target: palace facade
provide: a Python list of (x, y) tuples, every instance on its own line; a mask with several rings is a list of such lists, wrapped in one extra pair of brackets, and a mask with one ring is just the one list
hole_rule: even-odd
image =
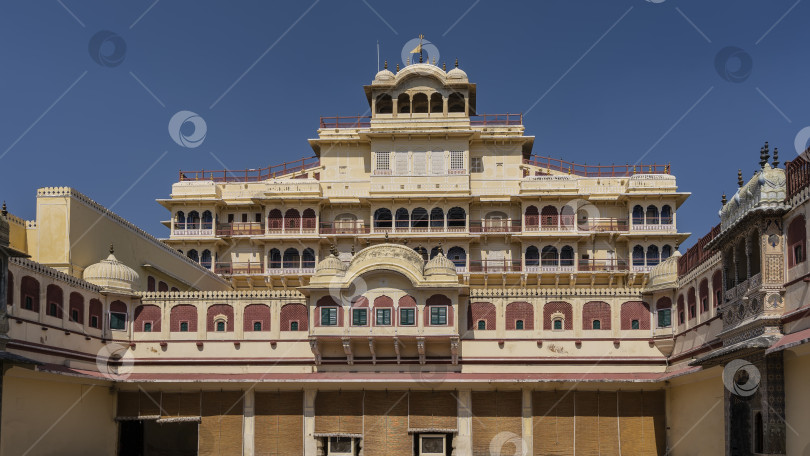
[(526, 134), (521, 114), (479, 115), (475, 86), (463, 70), (421, 63), (379, 72), (364, 89), (371, 116), (321, 118), (316, 138), (308, 140), (315, 156), (273, 167), (240, 171), (181, 171), (166, 200), (168, 239), (156, 239), (72, 188), (39, 189), (36, 220), (25, 221), (3, 211), (0, 242), (2, 363), (2, 454), (347, 455), (634, 455), (803, 454), (810, 446), (806, 377), (810, 372), (809, 272), (806, 251), (810, 166), (801, 157), (780, 168), (777, 151), (763, 146), (755, 174), (728, 199), (723, 196), (719, 224), (682, 255), (677, 247), (690, 236), (677, 230), (678, 210), (686, 199), (668, 165), (589, 166), (533, 154), (534, 137)]

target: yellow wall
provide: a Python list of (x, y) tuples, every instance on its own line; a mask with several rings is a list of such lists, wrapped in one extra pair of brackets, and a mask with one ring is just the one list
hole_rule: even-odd
[(810, 410), (808, 406), (810, 402), (810, 391), (807, 387), (807, 380), (810, 376), (810, 348), (805, 344), (794, 349), (785, 351), (784, 355), (785, 393), (785, 410), (787, 454), (792, 455), (803, 455), (810, 454)]
[(15, 367), (6, 372), (4, 377), (2, 405), (2, 428), (4, 437), (0, 445), (0, 455), (111, 455), (116, 453), (117, 428), (114, 418), (114, 397), (108, 384), (37, 372)]
[(670, 385), (668, 397), (667, 412), (669, 426), (668, 437), (668, 446), (672, 456), (711, 456), (724, 454), (724, 386), (722, 380), (722, 368), (716, 367), (704, 372), (674, 379)]

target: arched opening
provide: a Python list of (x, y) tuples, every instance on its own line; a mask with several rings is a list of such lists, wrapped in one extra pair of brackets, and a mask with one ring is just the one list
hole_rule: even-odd
[(632, 258), (632, 262), (633, 266), (644, 266), (645, 258), (644, 249), (641, 245), (636, 245), (633, 249)]
[(392, 224), (392, 215), (390, 210), (386, 208), (380, 208), (375, 211), (374, 216), (374, 228), (391, 228)]
[(281, 254), (279, 249), (274, 248), (269, 251), (269, 267), (272, 269), (276, 269), (281, 268)]
[(504, 229), (508, 227), (508, 217), (506, 213), (499, 211), (493, 211), (487, 213), (485, 217), (485, 227), (490, 231), (496, 231)]
[(417, 252), (417, 254), (418, 252), (425, 262), (429, 260), (428, 255), (427, 249), (421, 246), (418, 246), (413, 249)]
[(632, 221), (634, 225), (644, 225), (644, 211), (643, 207), (639, 205), (635, 205), (632, 212)]
[(397, 105), (398, 113), (405, 114), (410, 114), (411, 110), (410, 101), (410, 97), (407, 93), (403, 93), (398, 96), (397, 100)]
[(427, 210), (421, 207), (418, 207), (413, 210), (411, 214), (411, 226), (415, 228), (427, 228), (429, 219)]
[(213, 227), (213, 217), (211, 212), (207, 210), (203, 212), (202, 217), (202, 229), (212, 229)]
[(448, 220), (447, 221), (448, 228), (462, 229), (466, 227), (466, 212), (463, 208), (459, 207), (453, 207), (448, 211), (447, 216)]
[(182, 211), (178, 211), (175, 215), (175, 229), (181, 229), (179, 230), (185, 229), (186, 222), (186, 218), (184, 212)]
[(657, 207), (653, 205), (648, 205), (646, 212), (646, 223), (652, 225), (659, 224), (659, 212)]
[(439, 247), (437, 246), (431, 249), (429, 258), (432, 259), (439, 253)]
[(310, 230), (314, 230), (316, 226), (316, 215), (314, 210), (310, 208), (304, 210), (301, 221), (304, 229)]
[(429, 102), (428, 97), (425, 93), (418, 93), (413, 96), (412, 105), (412, 113), (428, 113), (429, 106)]
[(758, 231), (754, 230), (751, 234), (749, 238), (750, 250), (749, 263), (751, 271), (750, 270), (750, 275), (753, 276), (761, 272), (761, 265), (760, 242), (760, 237)]
[(463, 248), (458, 246), (454, 246), (448, 250), (447, 255), (448, 259), (452, 261), (456, 267), (466, 267), (466, 252)]
[(538, 248), (535, 246), (528, 246), (525, 252), (525, 262), (526, 266), (539, 266), (540, 258), (540, 254)]
[(439, 93), (436, 92), (430, 95), (430, 113), (443, 113), (443, 96)]
[(762, 414), (761, 412), (757, 412), (754, 416), (754, 453), (763, 453), (764, 449), (764, 430)]
[(186, 221), (186, 225), (187, 229), (199, 229), (200, 225), (200, 217), (198, 211), (191, 211), (188, 215)]
[(673, 219), (671, 206), (667, 205), (663, 205), (661, 209), (661, 224), (671, 224), (673, 223)]
[(737, 284), (744, 282), (747, 278), (747, 257), (745, 249), (745, 240), (741, 239), (738, 243), (735, 249), (735, 254), (736, 276)]
[(281, 231), (283, 224), (283, 219), (281, 211), (278, 209), (274, 209), (269, 212), (267, 217), (268, 227), (269, 231)]
[(561, 249), (560, 260), (560, 266), (574, 266), (574, 251), (573, 247), (566, 245)]
[(654, 266), (658, 264), (660, 260), (659, 251), (658, 246), (654, 245), (648, 246), (646, 256), (647, 266)]
[(284, 215), (284, 225), (286, 229), (298, 229), (301, 225), (300, 212), (296, 209), (288, 209)]
[(805, 261), (806, 253), (806, 223), (804, 215), (799, 215), (792, 220), (788, 226), (787, 235), (788, 259), (788, 266), (792, 267)]
[(540, 216), (540, 223), (543, 229), (556, 229), (558, 225), (558, 212), (556, 207), (551, 205), (547, 205), (542, 208)]
[(533, 205), (529, 205), (531, 206), (526, 207), (524, 214), (524, 223), (527, 228), (531, 227), (535, 227), (539, 226), (539, 212), (537, 207)]
[(464, 97), (461, 93), (455, 92), (448, 97), (448, 112), (453, 113), (465, 113), (465, 102)]
[(404, 208), (398, 208), (395, 214), (395, 224), (396, 228), (407, 228), (410, 223), (410, 218), (408, 210)]
[(303, 249), (302, 258), (302, 268), (306, 268), (310, 269), (315, 268), (316, 263), (314, 250), (310, 248)]
[(300, 256), (298, 250), (294, 248), (289, 248), (285, 250), (282, 260), (283, 268), (298, 268), (300, 264)]
[(668, 259), (672, 254), (672, 248), (671, 246), (667, 244), (662, 247), (661, 252), (661, 261)]
[(208, 269), (210, 269), (212, 264), (212, 256), (210, 250), (207, 249), (202, 251), (201, 260), (200, 262), (202, 266)]
[(438, 207), (434, 207), (430, 213), (430, 227), (434, 230), (442, 230), (444, 227), (444, 213), (442, 209)]
[[(560, 221), (560, 225), (565, 229), (569, 229), (573, 228), (574, 224), (575, 215), (574, 208), (568, 205), (564, 205), (561, 210)], [(585, 213), (584, 219), (583, 223), (587, 224), (587, 213)], [(582, 216), (579, 217), (582, 219)]]
[(336, 216), (333, 222), (333, 226), (335, 233), (340, 234), (352, 234), (357, 226), (357, 219), (356, 215), (349, 213), (343, 213)]
[(393, 104), (391, 96), (388, 94), (380, 94), (376, 99), (376, 112), (379, 114), (391, 114), (393, 110)]
[(193, 261), (198, 262), (199, 262), (199, 255), (197, 250), (196, 249), (192, 249), (188, 251), (187, 256), (187, 257)]
[(556, 247), (552, 246), (544, 246), (541, 252), (541, 266), (558, 266), (558, 251)]

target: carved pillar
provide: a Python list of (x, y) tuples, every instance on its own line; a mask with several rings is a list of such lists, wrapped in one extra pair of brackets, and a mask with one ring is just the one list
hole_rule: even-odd
[(314, 437), (315, 427), (315, 409), (314, 405), (317, 392), (316, 390), (304, 390), (304, 454), (307, 456), (318, 456), (318, 440)]
[(750, 279), (752, 270), (751, 265), (751, 260), (752, 248), (749, 236), (745, 236), (744, 240), (745, 246), (746, 260), (745, 264), (746, 270), (746, 280)]
[(255, 451), (254, 444), (255, 420), (255, 390), (252, 388), (245, 392), (244, 396), (243, 425), (243, 451), (242, 456), (253, 456)]
[(763, 454), (786, 454), (786, 427), (784, 419), (785, 413), (785, 404), (783, 358), (783, 353), (781, 351), (765, 357), (760, 367), (762, 371), (761, 381), (759, 390), (760, 396), (760, 408), (762, 412), (763, 426)]
[(532, 397), (532, 390), (529, 388), (523, 388), (522, 393), (522, 448), (518, 448), (518, 454), (529, 455), (534, 454), (533, 449), (533, 431), (534, 427), (533, 422)]
[(473, 419), (471, 407), (471, 390), (459, 390), (457, 403), (458, 405), (457, 411), (458, 417), (458, 433), (453, 442), (454, 450), (453, 452), (454, 456), (472, 456), (472, 421)]

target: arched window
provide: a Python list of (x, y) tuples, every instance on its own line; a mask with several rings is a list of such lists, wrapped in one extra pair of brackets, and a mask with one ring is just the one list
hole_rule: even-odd
[(709, 311), (709, 286), (708, 279), (704, 278), (699, 285), (698, 291), (700, 306), (700, 311), (701, 313)]
[(722, 274), (720, 270), (718, 270), (713, 273), (712, 278), (712, 287), (714, 299), (713, 306), (716, 307), (720, 305), (723, 301), (722, 278)]
[(397, 108), (399, 113), (409, 114), (411, 111), (410, 101), (410, 97), (407, 93), (403, 93), (398, 96)]
[(544, 246), (541, 252), (541, 266), (558, 266), (558, 251), (556, 247), (552, 246)]
[(444, 213), (442, 209), (438, 207), (434, 207), (430, 213), (430, 227), (435, 230), (436, 229), (443, 230), (444, 226)]
[(433, 247), (430, 252), (430, 259), (434, 258), (438, 253), (439, 251), (439, 247), (437, 246), (438, 247)]
[(182, 304), (173, 306), (170, 311), (170, 332), (197, 332), (197, 307), (190, 304)]
[(190, 249), (187, 254), (188, 258), (192, 260), (192, 261), (199, 262), (199, 255), (197, 250), (195, 249)]
[(302, 226), (305, 229), (310, 230), (314, 230), (316, 227), (316, 215), (314, 210), (310, 208), (306, 208), (303, 212), (301, 220)]
[(448, 259), (452, 261), (456, 267), (466, 267), (466, 252), (463, 248), (458, 246), (454, 246), (448, 250), (447, 255)]
[(596, 329), (611, 330), (611, 306), (607, 303), (603, 301), (589, 301), (583, 305), (582, 314), (583, 329), (585, 330)]
[(425, 247), (419, 246), (418, 246), (413, 249), (418, 253), (421, 255), (424, 261), (428, 261), (429, 257), (428, 256), (428, 252)]
[(735, 256), (737, 285), (743, 282), (747, 279), (748, 270), (747, 272), (747, 258), (744, 239), (740, 239), (736, 247)]
[(298, 268), (300, 265), (300, 258), (298, 250), (294, 248), (289, 248), (285, 250), (283, 257), (283, 268)]
[(507, 214), (501, 211), (491, 211), (486, 214), (484, 222), (485, 222), (485, 227), (489, 231), (497, 231), (508, 227), (508, 218)]
[(206, 326), (208, 331), (226, 332), (230, 332), (234, 331), (234, 311), (233, 307), (227, 304), (216, 304), (208, 307), (207, 312), (207, 322)]
[[(303, 304), (299, 303), (290, 303), (282, 306), (280, 314), (281, 324), (281, 330), (284, 331), (288, 330), (293, 331), (308, 331), (308, 322), (309, 320), (307, 307)], [(265, 327), (269, 330), (269, 323), (265, 323)], [(320, 318), (320, 314), (316, 314), (316, 318)], [(269, 309), (268, 311), (268, 319), (269, 317)]]
[(494, 304), (490, 302), (471, 302), (467, 309), (467, 328), (470, 330), (474, 329), (483, 330), (489, 329), (493, 331), (496, 327), (497, 312)]
[(448, 111), (452, 113), (465, 113), (465, 104), (464, 97), (461, 93), (455, 92), (449, 95), (448, 102)]
[(667, 205), (663, 205), (661, 209), (661, 224), (672, 224), (673, 222), (672, 211), (671, 206)]
[(269, 251), (269, 267), (272, 269), (277, 269), (282, 267), (281, 258), (281, 254), (279, 250), (274, 248)]
[(411, 226), (415, 228), (428, 228), (428, 215), (427, 210), (421, 207), (418, 207), (413, 210), (411, 214)]
[(198, 211), (191, 211), (187, 217), (186, 224), (187, 222), (186, 229), (200, 229), (200, 217)]
[(507, 303), (505, 314), (506, 323), (505, 321), (506, 330), (519, 330), (526, 329), (533, 330), (534, 312), (533, 304), (523, 301)]
[(388, 94), (382, 94), (377, 97), (375, 107), (376, 105), (376, 110), (378, 114), (391, 114), (393, 109), (393, 104), (391, 96)]
[[(620, 308), (620, 314), (621, 330), (643, 329), (646, 330), (650, 329), (650, 322), (651, 314), (649, 304), (642, 301), (629, 301), (623, 303)], [(668, 298), (661, 298), (658, 302), (659, 311), (664, 309), (660, 306), (667, 305), (667, 313), (671, 305)], [(659, 312), (659, 323), (661, 317)], [(661, 301), (664, 299), (667, 301)]]
[(386, 208), (380, 208), (375, 211), (374, 216), (374, 228), (391, 228), (392, 224), (392, 215), (390, 210)]
[(407, 228), (410, 223), (410, 218), (408, 210), (404, 208), (400, 208), (396, 210), (395, 217), (395, 226), (398, 228)]
[(632, 258), (632, 262), (633, 266), (644, 266), (645, 257), (644, 253), (644, 249), (641, 245), (636, 245), (633, 249)]
[(202, 217), (202, 229), (212, 229), (213, 227), (213, 217), (211, 211), (207, 210), (203, 212)]
[(211, 268), (212, 260), (212, 256), (210, 250), (206, 249), (202, 251), (201, 260), (201, 265), (206, 268), (209, 269)]
[(660, 259), (658, 246), (654, 245), (650, 245), (647, 249), (646, 258), (648, 266), (654, 266), (658, 264)]
[(216, 321), (216, 331), (219, 332), (224, 332), (225, 330), (225, 326), (226, 324), (224, 320), (218, 320), (220, 321)]
[(672, 248), (671, 246), (667, 244), (662, 247), (661, 254), (661, 261), (668, 259), (672, 254)]
[(181, 229), (179, 230), (185, 229), (186, 222), (186, 218), (184, 212), (182, 211), (178, 211), (175, 215), (175, 229)]
[(542, 208), (540, 216), (540, 225), (545, 229), (556, 229), (558, 225), (558, 212), (556, 207), (551, 205), (547, 205)]
[(644, 225), (644, 211), (643, 207), (639, 205), (635, 205), (632, 212), (632, 220), (634, 225)]
[(463, 208), (459, 207), (453, 207), (448, 211), (447, 216), (447, 222), (448, 228), (462, 228), (462, 229), (466, 227), (466, 212)]
[(525, 262), (526, 266), (539, 266), (540, 260), (540, 254), (538, 248), (535, 246), (530, 246), (526, 248), (525, 257)]
[(600, 320), (593, 320), (592, 323), (592, 329), (597, 330), (601, 329), (601, 324)]
[(244, 307), (243, 320), (243, 327), (244, 331), (256, 331), (269, 330), (271, 314), (270, 307), (264, 304), (251, 304)]
[(761, 263), (762, 261), (760, 249), (760, 239), (759, 232), (755, 229), (751, 234), (749, 238), (749, 242), (750, 248), (749, 258), (750, 276), (755, 276), (761, 272)]
[(531, 206), (526, 207), (524, 214), (524, 222), (526, 227), (535, 227), (539, 226), (539, 213), (537, 207), (533, 205), (529, 205)]
[(148, 276), (147, 279), (147, 291), (155, 291), (156, 289), (156, 281), (154, 277), (152, 276)]
[(789, 250), (788, 254), (789, 260), (789, 267), (792, 267), (805, 261), (806, 257), (806, 223), (804, 215), (799, 215), (790, 222), (788, 227), (787, 244)]
[[(562, 206), (560, 213), (560, 224), (563, 228), (568, 229), (572, 229), (574, 225), (575, 217), (574, 211), (573, 207), (569, 205)], [(587, 212), (581, 210), (580, 220), (583, 224), (587, 224), (588, 220), (587, 216)], [(582, 213), (585, 213), (583, 218)]]
[(480, 330), (485, 330), (486, 328), (486, 321), (484, 320), (479, 320), (477, 323), (477, 329)]
[(21, 304), (21, 308), (35, 312), (39, 312), (40, 292), (40, 285), (38, 281), (32, 277), (28, 276), (24, 276), (21, 281), (20, 290)]
[(443, 99), (441, 93), (434, 92), (430, 97), (430, 113), (443, 113)]
[(62, 318), (63, 300), (63, 291), (59, 286), (52, 284), (47, 286), (46, 291), (46, 314), (53, 317)]
[[(572, 330), (573, 328), (572, 320), (573, 312), (571, 304), (563, 301), (552, 301), (545, 304), (543, 308), (543, 330)], [(560, 321), (559, 328), (557, 325), (556, 320)]]
[(573, 247), (566, 245), (561, 249), (560, 262), (560, 266), (574, 266), (574, 251)]
[(302, 268), (306, 268), (310, 269), (315, 268), (316, 263), (314, 250), (310, 248), (305, 248), (302, 253)]
[(659, 212), (657, 207), (653, 205), (648, 205), (646, 212), (646, 223), (652, 225), (659, 224)]
[(553, 319), (553, 330), (562, 330), (563, 328), (564, 319), (562, 317), (558, 317)]
[(286, 211), (284, 215), (284, 225), (285, 229), (297, 229), (301, 226), (301, 222), (300, 215), (299, 211), (291, 208)]
[(268, 229), (272, 231), (281, 231), (283, 224), (283, 217), (281, 211), (278, 209), (274, 209), (268, 212), (267, 219)]
[(412, 107), (412, 113), (428, 113), (429, 105), (429, 100), (427, 94), (423, 93), (418, 93), (413, 96)]

